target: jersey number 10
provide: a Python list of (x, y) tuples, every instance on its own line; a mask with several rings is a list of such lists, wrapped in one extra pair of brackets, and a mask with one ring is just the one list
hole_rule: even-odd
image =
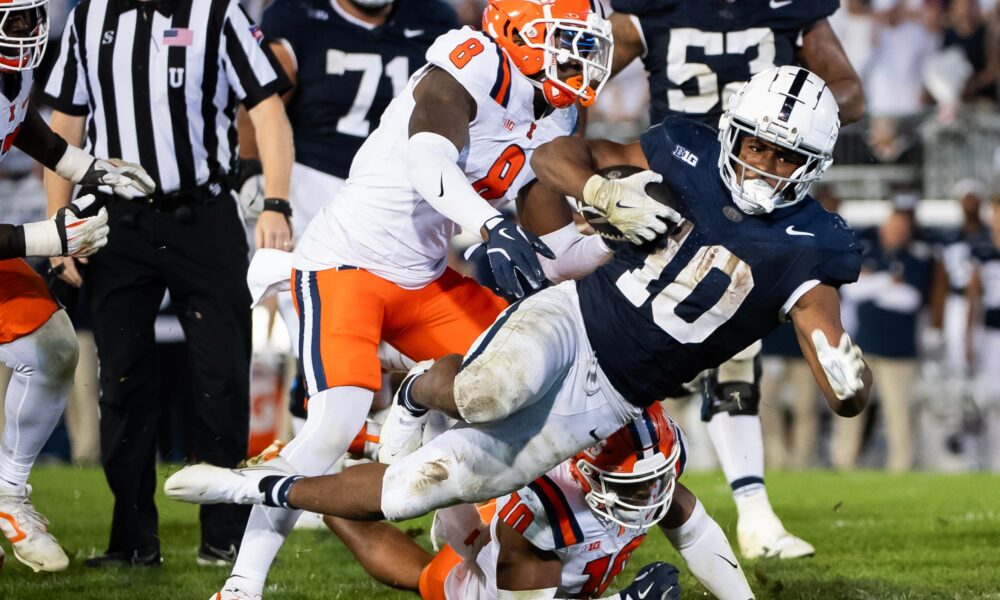
[[(701, 343), (733, 316), (754, 287), (751, 267), (722, 245), (702, 246), (669, 284), (652, 299), (651, 306), (654, 323), (677, 341), (683, 343)], [(661, 275), (687, 240), (694, 227), (688, 220), (668, 240), (667, 247), (648, 255), (642, 266), (622, 273), (616, 282), (619, 291), (637, 308), (643, 306), (652, 294), (648, 289)], [(700, 309), (704, 302), (694, 303), (689, 301), (697, 292), (706, 297), (718, 298), (708, 310)]]

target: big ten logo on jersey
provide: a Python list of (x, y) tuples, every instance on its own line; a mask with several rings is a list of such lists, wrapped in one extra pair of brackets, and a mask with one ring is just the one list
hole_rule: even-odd
[(409, 59), (405, 56), (395, 56), (383, 65), (383, 58), (380, 54), (368, 53), (350, 53), (335, 49), (328, 49), (326, 57), (326, 74), (336, 76), (343, 76), (349, 72), (360, 72), (362, 76), (349, 111), (338, 120), (336, 128), (339, 133), (359, 137), (367, 137), (371, 131), (371, 123), (368, 116), (377, 94), (379, 85), (383, 76), (390, 80), (393, 97), (398, 96), (405, 86), (409, 77)]
[[(709, 112), (721, 100), (723, 109), (727, 105), (729, 97), (744, 85), (746, 81), (735, 81), (728, 83), (720, 91), (717, 74), (707, 63), (689, 62), (689, 56), (704, 55), (706, 62), (714, 57), (731, 56), (733, 60), (745, 61), (749, 57), (749, 77), (774, 66), (776, 51), (774, 34), (771, 29), (759, 27), (740, 31), (720, 32), (707, 32), (692, 28), (675, 28), (670, 31), (667, 61), (667, 78), (678, 87), (668, 90), (668, 106), (673, 111), (698, 114)], [(688, 95), (679, 87), (693, 79), (697, 88), (697, 94)]]
[(693, 167), (697, 166), (698, 162), (698, 157), (684, 147), (677, 145), (674, 150), (673, 155), (674, 157), (678, 158), (689, 165)]

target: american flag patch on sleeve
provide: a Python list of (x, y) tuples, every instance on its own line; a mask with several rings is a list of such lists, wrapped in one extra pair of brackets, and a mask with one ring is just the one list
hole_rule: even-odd
[(264, 36), (259, 25), (253, 24), (249, 29), (250, 32), (254, 39), (259, 43), (263, 40)]
[(194, 33), (192, 29), (186, 28), (173, 28), (171, 29), (165, 29), (163, 36), (163, 42), (165, 46), (173, 46), (188, 47), (193, 44)]

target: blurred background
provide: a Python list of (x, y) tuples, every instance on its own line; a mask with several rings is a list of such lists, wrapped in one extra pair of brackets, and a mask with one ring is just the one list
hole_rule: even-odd
[[(982, 262), (977, 261), (976, 250), (1000, 244), (1000, 3), (996, 0), (845, 0), (831, 22), (865, 87), (867, 117), (841, 130), (833, 168), (813, 193), (827, 208), (841, 213), (868, 247), (879, 246), (879, 253), (868, 253), (861, 281), (842, 290), (845, 323), (875, 371), (877, 400), (866, 416), (848, 427), (834, 423), (801, 359), (788, 325), (766, 339), (762, 404), (768, 469), (855, 468), (1000, 471), (1000, 323), (985, 323)], [(291, 421), (287, 406), (295, 369), (286, 332), (270, 307), (258, 307), (254, 320), (251, 456), (279, 436), (287, 439)], [(97, 361), (84, 307), (74, 289), (55, 289), (73, 316), (82, 350), (75, 388), (63, 425), (50, 440), (42, 460), (99, 464)], [(157, 369), (163, 408), (160, 436), (163, 461), (178, 461), (187, 455), (181, 422), (190, 401), (189, 365), (181, 330), (166, 297), (157, 327)], [(587, 136), (633, 141), (649, 124), (647, 87), (642, 63), (636, 62), (607, 86), (588, 116)], [(44, 218), (45, 208), (40, 169), (15, 149), (0, 166), (0, 222), (19, 224)], [(700, 399), (670, 400), (669, 410), (684, 424), (694, 448), (710, 447), (699, 420)], [(464, 23), (478, 27), (484, 2), (479, 0), (451, 0)], [(53, 52), (72, 1), (50, 0)], [(713, 468), (713, 452), (693, 452), (689, 468)], [(469, 275), (477, 275), (475, 267), (461, 261), (462, 246), (472, 241), (459, 239), (452, 263)], [(245, 0), (248, 11), (258, 19), (267, 0)]]

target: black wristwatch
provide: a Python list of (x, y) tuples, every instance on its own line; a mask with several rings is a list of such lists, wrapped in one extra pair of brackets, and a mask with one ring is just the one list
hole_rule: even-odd
[(289, 201), (278, 198), (266, 198), (263, 203), (263, 211), (274, 211), (282, 214), (287, 218), (291, 219), (293, 212)]

